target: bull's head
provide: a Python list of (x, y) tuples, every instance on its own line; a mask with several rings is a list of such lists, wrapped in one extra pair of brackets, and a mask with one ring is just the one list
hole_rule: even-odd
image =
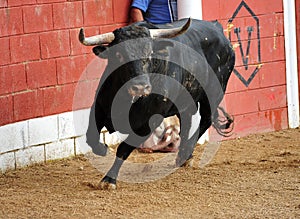
[[(148, 96), (151, 92), (152, 86), (150, 82), (149, 74), (146, 73), (151, 73), (151, 62), (152, 64), (151, 56), (155, 53), (163, 50), (166, 51), (166, 47), (174, 45), (169, 41), (165, 41), (168, 43), (155, 43), (156, 39), (169, 38), (175, 37), (185, 32), (190, 27), (191, 20), (189, 19), (186, 24), (180, 27), (167, 29), (149, 29), (150, 24), (144, 23), (137, 23), (124, 27), (118, 29), (112, 32), (89, 37), (85, 37), (82, 27), (79, 34), (79, 41), (86, 46), (94, 46), (93, 51), (99, 58), (108, 58), (108, 65), (119, 66), (123, 66), (122, 70), (122, 74), (118, 75), (123, 84), (130, 80), (128, 87), (128, 92), (132, 97), (133, 101), (142, 96)], [(122, 45), (120, 46), (114, 46), (116, 45)]]

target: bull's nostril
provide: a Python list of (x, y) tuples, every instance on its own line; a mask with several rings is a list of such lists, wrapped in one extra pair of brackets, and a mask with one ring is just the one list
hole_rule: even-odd
[(129, 90), (129, 93), (132, 95), (137, 96), (135, 95), (140, 96), (146, 96), (150, 94), (152, 87), (151, 85), (147, 85), (143, 84), (145, 85), (135, 84), (137, 85), (132, 85)]
[(138, 86), (133, 86), (131, 87), (132, 91), (136, 92), (140, 91), (139, 90)]
[(149, 85), (146, 85), (145, 88), (145, 90), (151, 90), (153, 88)]

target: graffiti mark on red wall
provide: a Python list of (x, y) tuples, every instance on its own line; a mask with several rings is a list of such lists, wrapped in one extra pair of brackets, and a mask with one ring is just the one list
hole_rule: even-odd
[[(246, 87), (248, 87), (256, 75), (261, 67), (261, 57), (260, 38), (259, 19), (249, 6), (244, 2), (246, 1), (242, 1), (239, 5), (228, 22), (228, 26), (233, 27), (233, 32), (229, 31), (229, 38), (232, 43), (236, 42), (239, 48), (236, 51), (237, 55), (237, 59), (241, 59), (240, 61), (244, 68), (240, 68), (240, 70), (234, 69), (234, 73), (241, 81)], [(239, 16), (239, 13), (245, 13), (245, 12), (249, 14), (245, 16)]]

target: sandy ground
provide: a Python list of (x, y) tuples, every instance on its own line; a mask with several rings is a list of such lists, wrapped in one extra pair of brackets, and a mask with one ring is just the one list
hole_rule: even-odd
[[(300, 129), (296, 129), (250, 136), (239, 139), (226, 141), (222, 143), (212, 161), (207, 165), (200, 168), (199, 163), (206, 145), (198, 145), (195, 152), (194, 166), (189, 168), (180, 168), (165, 177), (147, 183), (134, 183), (119, 181), (117, 190), (111, 191), (96, 190), (92, 185), (97, 185), (103, 174), (93, 166), (87, 156), (82, 156), (70, 159), (50, 162), (14, 171), (10, 171), (0, 176), (0, 218), (300, 218)], [(136, 152), (130, 158), (130, 162), (144, 162), (151, 166), (152, 161), (160, 158), (166, 154), (143, 154)]]

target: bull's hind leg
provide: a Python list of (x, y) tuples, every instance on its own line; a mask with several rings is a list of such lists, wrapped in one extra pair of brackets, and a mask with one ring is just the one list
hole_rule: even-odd
[(187, 165), (191, 166), (192, 164), (192, 155), (199, 136), (199, 129), (201, 117), (200, 116), (199, 111), (197, 111), (194, 115), (190, 116), (188, 115), (191, 115), (187, 113), (185, 114), (181, 114), (180, 117), (181, 135), (180, 133), (181, 138), (181, 142), (179, 147), (179, 151), (176, 160), (176, 166), (180, 166)]
[(124, 142), (122, 142), (118, 147), (116, 157), (114, 162), (112, 166), (105, 176), (101, 181), (99, 185), (100, 188), (103, 189), (115, 189), (116, 187), (116, 182), (119, 172), (120, 169), (123, 163), (128, 157), (135, 148), (136, 147), (131, 146)]
[(176, 166), (192, 166), (192, 160), (194, 148), (197, 142), (198, 138), (198, 129), (195, 134), (192, 137), (188, 138), (187, 137), (183, 135), (181, 139), (181, 145), (180, 143), (178, 154), (176, 160)]
[(211, 116), (210, 109), (208, 105), (208, 101), (204, 102), (201, 102), (198, 106), (198, 111), (190, 118), (187, 117), (190, 122), (189, 124), (188, 121), (185, 129), (182, 125), (183, 120), (180, 122), (181, 128), (181, 136), (182, 140), (180, 145), (178, 155), (176, 161), (176, 165), (179, 166), (187, 165), (191, 165), (192, 161), (192, 155), (196, 144), (198, 140), (206, 131), (211, 125)]
[(194, 149), (196, 144), (199, 139), (211, 125), (210, 119), (203, 119), (202, 121), (201, 119), (200, 125), (193, 136), (191, 138), (187, 139), (185, 137), (185, 140), (181, 141), (181, 146), (180, 144), (178, 155), (176, 161), (176, 165), (179, 166), (192, 166), (193, 159), (192, 158)]

